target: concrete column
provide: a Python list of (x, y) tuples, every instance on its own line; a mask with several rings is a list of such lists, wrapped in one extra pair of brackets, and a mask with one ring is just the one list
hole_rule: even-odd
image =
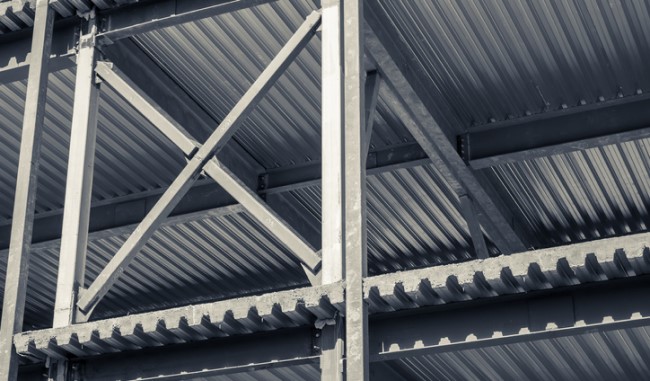
[(48, 74), (48, 64), (51, 47), (54, 13), (50, 8), (47, 0), (37, 0), (36, 5), (24, 115), (12, 221), (12, 226), (3, 302), (2, 321), (0, 325), (0, 381), (8, 381), (17, 379), (18, 360), (13, 345), (13, 335), (22, 330), (29, 265), (29, 258), (31, 242), (42, 131), (44, 121)]

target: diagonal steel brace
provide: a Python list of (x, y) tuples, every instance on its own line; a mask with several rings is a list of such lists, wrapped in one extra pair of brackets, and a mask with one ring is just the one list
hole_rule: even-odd
[[(313, 11), (299, 28), (233, 108), (218, 127), (190, 159), (185, 167), (134, 231), (89, 287), (81, 293), (77, 306), (88, 316), (129, 265), (135, 256), (180, 201), (207, 166), (223, 181), (228, 182), (232, 190), (243, 184), (234, 180), (231, 173), (213, 159), (235, 133), (253, 109), (309, 41), (320, 24), (321, 16), (320, 11)], [(302, 262), (312, 270), (316, 270), (321, 260), (311, 249), (311, 254), (303, 252)], [(188, 137), (179, 131), (172, 140), (176, 142)], [(186, 141), (183, 146), (188, 146), (190, 152), (195, 149), (196, 143), (190, 148)], [(106, 67), (98, 64), (99, 69)], [(127, 97), (127, 102), (133, 100)]]

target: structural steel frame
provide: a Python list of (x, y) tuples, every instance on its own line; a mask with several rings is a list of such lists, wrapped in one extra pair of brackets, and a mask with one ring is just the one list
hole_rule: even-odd
[[(77, 41), (70, 21), (54, 21), (54, 10), (67, 17), (74, 14), (62, 1), (37, 0), (33, 33), (5, 41), (0, 56), (0, 84), (16, 80), (28, 73), (27, 107), (24, 116), (13, 219), (0, 228), (0, 237), (10, 235), (9, 255), (0, 338), (0, 381), (17, 379), (18, 353), (48, 362), (51, 378), (61, 381), (77, 377), (78, 363), (88, 364), (97, 379), (157, 377), (162, 373), (110, 370), (111, 361), (125, 361), (120, 357), (94, 357), (111, 347), (138, 351), (136, 362), (147, 363), (161, 355), (175, 358), (175, 352), (213, 351), (181, 369), (178, 364), (167, 365), (166, 379), (180, 379), (180, 370), (204, 376), (280, 366), (320, 363), (322, 380), (368, 380), (370, 363), (467, 346), (485, 345), (551, 335), (574, 335), (588, 329), (609, 329), (648, 324), (647, 306), (614, 304), (620, 294), (611, 295), (611, 307), (628, 312), (628, 318), (602, 322), (610, 311), (592, 309), (585, 318), (561, 319), (578, 303), (595, 301), (575, 290), (568, 305), (562, 295), (547, 296), (554, 315), (512, 322), (512, 333), (497, 333), (493, 320), (475, 322), (485, 336), (467, 340), (477, 332), (449, 321), (478, 315), (470, 309), (433, 313), (422, 307), (462, 300), (495, 297), (607, 279), (636, 276), (650, 272), (647, 234), (597, 242), (601, 249), (582, 244), (540, 252), (528, 252), (509, 257), (489, 258), (484, 232), (503, 255), (525, 251), (531, 246), (526, 237), (512, 228), (508, 217), (473, 170), (502, 163), (650, 136), (648, 128), (638, 123), (649, 100), (602, 105), (587, 112), (628, 116), (626, 130), (604, 123), (588, 133), (572, 129), (571, 142), (548, 139), (535, 146), (527, 142), (494, 143), (517, 123), (508, 121), (461, 137), (467, 150), (459, 152), (423, 102), (424, 90), (404, 69), (411, 59), (380, 30), (378, 17), (359, 0), (322, 0), (322, 9), (311, 14), (219, 125), (181, 94), (173, 101), (193, 111), (190, 118), (141, 87), (148, 85), (121, 71), (134, 56), (146, 60), (128, 41), (118, 47), (113, 43), (137, 34), (276, 0), (168, 0), (135, 4), (100, 12), (89, 6)], [(176, 208), (184, 213), (246, 210), (292, 252), (313, 286), (299, 291), (272, 294), (87, 323), (95, 307), (146, 242)], [(93, 213), (116, 205), (90, 205), (100, 86), (110, 86), (185, 154), (188, 164), (168, 188), (145, 197), (156, 202), (94, 282), (86, 288), (84, 282), (86, 247), (91, 230), (117, 229), (136, 221), (117, 221), (92, 228)], [(366, 175), (434, 162), (458, 197), (461, 213), (467, 222), (478, 261), (450, 267), (368, 277), (365, 216)], [(248, 155), (236, 144), (225, 146), (245, 118), (318, 30), (322, 38), (322, 162), (296, 170), (263, 171), (254, 162), (235, 168), (217, 157), (219, 150), (230, 149), (238, 158)], [(64, 211), (34, 219), (34, 204), (48, 72), (76, 66), (75, 94)], [(62, 231), (53, 329), (22, 333), (30, 244), (52, 238), (31, 235), (39, 224)], [(261, 196), (320, 183), (323, 194), (322, 238), (305, 237), (266, 204)], [(381, 86), (388, 88), (391, 104), (418, 143), (369, 154), (375, 106)], [(532, 135), (544, 124), (567, 127), (586, 115), (575, 113), (520, 121)], [(223, 189), (210, 205), (182, 205), (181, 198), (188, 193), (213, 192), (212, 179)], [(493, 304), (494, 317), (507, 311), (514, 316), (529, 316), (530, 303)], [(151, 345), (216, 339), (218, 345), (198, 344), (151, 352), (139, 351)], [(170, 95), (175, 92), (163, 72), (152, 71)], [(195, 125), (208, 126), (211, 133), (199, 144)], [(250, 337), (218, 339), (232, 330), (251, 333)], [(425, 329), (443, 321), (451, 331), (443, 333)], [(263, 334), (255, 333), (265, 323), (280, 331)], [(400, 379), (388, 372), (373, 373), (373, 378)], [(216, 363), (210, 357), (224, 354), (223, 344), (230, 356)], [(397, 309), (412, 309), (411, 315), (394, 315)], [(368, 314), (385, 314), (369, 324)], [(281, 359), (269, 354), (282, 346)], [(404, 335), (393, 336), (397, 325)], [(640, 291), (623, 287), (621, 293)], [(530, 326), (534, 332), (515, 331)], [(377, 69), (365, 72), (369, 62)], [(262, 179), (263, 186), (256, 185), (255, 177)], [(210, 180), (198, 180), (203, 172)], [(309, 326), (314, 315), (317, 327)], [(322, 250), (315, 250), (319, 238)]]

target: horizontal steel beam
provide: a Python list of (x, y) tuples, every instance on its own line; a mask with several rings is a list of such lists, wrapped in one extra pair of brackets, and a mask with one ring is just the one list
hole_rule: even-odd
[[(91, 211), (91, 225), (90, 230), (94, 232), (119, 227), (140, 221), (166, 188), (159, 189), (95, 203)], [(321, 176), (320, 160), (307, 164), (270, 170), (260, 175), (258, 194), (277, 194), (320, 184)], [(367, 175), (372, 176), (400, 169), (432, 164), (426, 154), (417, 143), (408, 143), (383, 148), (369, 153), (367, 161)], [(188, 194), (171, 215), (176, 215), (235, 204), (235, 200), (218, 186), (208, 181), (200, 181)], [(62, 226), (62, 209), (36, 215), (34, 223), (34, 242), (42, 242), (59, 238)], [(497, 165), (514, 160), (521, 160), (530, 157), (525, 151), (496, 157), (478, 159), (470, 161), (470, 166), (481, 168), (485, 165)], [(599, 145), (606, 140), (608, 144), (639, 139), (650, 134), (650, 129), (640, 129), (599, 138)], [(0, 250), (7, 249), (11, 220), (0, 222)], [(560, 147), (561, 151), (554, 150), (553, 153), (564, 153), (582, 149), (593, 140), (572, 142)], [(257, 179), (242, 177), (249, 184), (257, 183)], [(548, 119), (545, 123), (552, 124), (554, 119)], [(541, 149), (555, 149), (549, 147)]]
[[(101, 11), (96, 14), (100, 24), (100, 33), (97, 38), (98, 44), (106, 44), (138, 34), (162, 28), (215, 16), (271, 2), (276, 0), (148, 0)], [(27, 77), (26, 67), (29, 63), (29, 55), (31, 44), (31, 28), (0, 34), (0, 84), (23, 80)], [(56, 23), (52, 41), (52, 52), (53, 60), (49, 67), (52, 72), (72, 67), (77, 32), (80, 21), (73, 9), (69, 9), (54, 1), (51, 5), (64, 17)]]
[[(166, 188), (159, 189), (95, 203), (91, 209), (90, 224), (90, 232), (97, 232), (115, 229), (141, 221)], [(287, 169), (270, 171), (260, 176), (262, 186), (257, 193), (261, 195), (271, 195), (320, 184), (320, 164)], [(371, 176), (398, 169), (428, 164), (429, 160), (425, 158), (426, 154), (415, 143), (391, 147), (371, 153), (368, 158), (367, 174)], [(235, 200), (217, 184), (210, 180), (200, 180), (188, 193), (170, 215), (175, 216), (238, 204)], [(33, 243), (37, 243), (59, 239), (62, 227), (62, 209), (36, 215), (34, 223)], [(0, 250), (7, 249), (11, 224), (11, 220), (0, 222)], [(249, 179), (248, 183), (257, 182), (257, 179)]]
[[(90, 220), (90, 232), (105, 232), (109, 234), (111, 230), (118, 229), (141, 221), (159, 198), (164, 189), (152, 191), (103, 202), (95, 203), (91, 209)], [(210, 180), (202, 181), (190, 190), (173, 211), (171, 216), (179, 216), (189, 213), (207, 211), (215, 208), (232, 206), (236, 204), (233, 198), (220, 187)], [(62, 209), (51, 213), (46, 213), (35, 218), (34, 223), (33, 243), (45, 242), (60, 238), (62, 229)], [(8, 249), (8, 243), (12, 221), (5, 221), (0, 227), (0, 250)]]
[(271, 2), (276, 0), (165, 0), (161, 1), (146, 1), (101, 12), (98, 16), (103, 27), (98, 37), (99, 42), (105, 44), (138, 34), (149, 32), (158, 29), (215, 16)]
[[(289, 191), (311, 186), (320, 185), (321, 177), (321, 161), (314, 161), (306, 164), (269, 170), (261, 176), (259, 193), (271, 194)], [(430, 164), (431, 162), (417, 143), (413, 142), (386, 147), (369, 153), (366, 162), (366, 175), (371, 176), (390, 171)]]
[(467, 155), (471, 166), (476, 169), (513, 162), (566, 153), (611, 144), (618, 143), (650, 137), (650, 95), (644, 94), (551, 112), (536, 115), (498, 123), (489, 124), (473, 129), (461, 138), (466, 139)]
[(89, 380), (139, 380), (156, 379), (168, 381), (202, 377), (208, 377), (278, 367), (284, 367), (293, 365), (317, 363), (317, 331), (308, 327), (300, 327), (247, 336), (239, 338), (229, 338), (192, 343), (88, 359), (79, 361), (83, 364), (85, 378)]
[[(31, 35), (31, 29), (12, 33), (11, 36), (0, 35), (0, 85), (18, 81), (23, 81), (27, 79), (28, 70), (31, 54)], [(75, 65), (76, 23), (64, 22), (55, 25), (50, 56), (49, 71), (54, 72), (66, 69), (71, 68)]]
[(636, 326), (650, 326), (650, 306), (643, 302), (650, 289), (650, 280), (646, 277), (626, 282), (568, 289), (548, 294), (533, 294), (517, 298), (510, 298), (494, 303), (475, 302), (461, 308), (440, 310), (435, 308), (425, 309), (405, 314), (392, 314), (378, 319), (371, 324), (372, 333), (371, 342), (372, 361), (384, 361), (410, 356), (416, 356), (510, 344), (518, 342), (533, 341), (577, 335), (587, 332), (603, 331)]

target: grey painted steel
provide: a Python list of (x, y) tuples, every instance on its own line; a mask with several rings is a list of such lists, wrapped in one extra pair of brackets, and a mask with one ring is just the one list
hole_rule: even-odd
[[(417, 144), (413, 143), (384, 149), (368, 153), (367, 174), (371, 176), (402, 168), (416, 167), (431, 164), (425, 153)], [(123, 209), (122, 204), (130, 204), (133, 211), (146, 209), (146, 207), (133, 207), (135, 203), (151, 205), (157, 196), (165, 190), (162, 189), (154, 192), (145, 192), (124, 198), (118, 198), (94, 204), (91, 213), (91, 230), (94, 231), (122, 226), (140, 220), (144, 215), (127, 220), (119, 220), (119, 210)], [(263, 174), (267, 184), (264, 189), (257, 190), (261, 194), (272, 194), (294, 190), (320, 184), (320, 161), (313, 164), (296, 167), (287, 167), (269, 171)], [(540, 148), (552, 154), (571, 152), (594, 146), (632, 141), (650, 136), (650, 129), (642, 129), (589, 140), (584, 140), (563, 144), (559, 152), (554, 151), (555, 147)], [(222, 205), (229, 205), (233, 202), (232, 198), (225, 194), (216, 198), (208, 199), (201, 195), (214, 194), (218, 191), (217, 187), (210, 184), (205, 184), (198, 188), (193, 188), (191, 193), (196, 195), (183, 201), (174, 213), (184, 211), (193, 212), (204, 208), (208, 209)], [(50, 212), (38, 214), (34, 221), (34, 243), (58, 238), (61, 230), (61, 221), (62, 210), (54, 210)], [(472, 167), (480, 168), (485, 164), (501, 164), (501, 160), (530, 159), (527, 152), (520, 155), (514, 154), (501, 157), (482, 159), (470, 161)], [(6, 249), (10, 232), (10, 220), (0, 225), (0, 249)], [(552, 123), (554, 119), (550, 119), (547, 123)]]
[[(94, 232), (119, 228), (140, 221), (166, 188), (162, 188), (157, 190), (137, 193), (124, 197), (118, 197), (99, 202), (94, 202), (91, 209), (90, 230)], [(374, 176), (403, 168), (419, 167), (431, 163), (417, 144), (407, 144), (369, 153), (367, 160), (367, 176)], [(260, 195), (269, 196), (320, 184), (320, 162), (315, 165), (306, 166), (302, 168), (286, 168), (270, 171), (261, 175), (269, 185), (257, 190)], [(232, 197), (211, 181), (199, 180), (177, 207), (171, 214), (177, 215), (211, 209), (217, 207), (233, 205), (235, 201)], [(35, 215), (33, 243), (59, 239), (62, 228), (62, 209)], [(11, 220), (0, 223), (0, 250), (6, 249), (10, 232)], [(240, 177), (250, 186), (255, 179), (250, 177)], [(222, 161), (233, 157), (222, 152)], [(241, 168), (243, 174), (256, 169)]]
[(389, 86), (395, 97), (395, 102), (403, 106), (402, 120), (415, 138), (460, 196), (466, 192), (477, 202), (483, 212), (479, 214), (482, 224), (497, 247), (505, 254), (525, 250), (525, 246), (503, 215), (502, 211), (497, 208), (474, 175), (458, 154), (439, 125), (422, 102), (409, 81), (402, 72), (407, 64), (392, 56), (398, 54), (388, 50), (373, 31), (381, 30), (374, 17), (368, 16), (368, 21), (373, 30), (366, 29), (366, 48), (384, 75), (385, 83)]
[(252, 85), (222, 123), (193, 155), (188, 164), (165, 192), (132, 235), (127, 240), (115, 256), (89, 287), (81, 296), (78, 303), (81, 310), (87, 313), (91, 312), (98, 302), (105, 294), (123, 270), (156, 229), (160, 223), (168, 215), (197, 179), (202, 169), (225, 144), (241, 124), (243, 120), (273, 84), (309, 40), (320, 23), (320, 12), (313, 12), (304, 23)]
[[(107, 202), (94, 203), (91, 209), (90, 226), (90, 232), (108, 234), (112, 231), (118, 231), (122, 228), (142, 220), (166, 188), (155, 191), (138, 193), (136, 197), (127, 197), (111, 199)], [(180, 215), (234, 205), (235, 200), (211, 180), (205, 181), (199, 180), (174, 210), (172, 215)], [(62, 209), (55, 212), (34, 219), (34, 228), (33, 243), (43, 243), (58, 239), (62, 230)], [(0, 250), (5, 250), (9, 246), (5, 243), (10, 235), (10, 224), (0, 227), (0, 239), (4, 242), (0, 246)]]
[(473, 129), (465, 136), (468, 140), (470, 164), (473, 168), (478, 169), (520, 161), (584, 150), (605, 145), (643, 139), (650, 136), (650, 97), (647, 93), (629, 97), (540, 114), (486, 125), (481, 128)]
[(558, 110), (566, 111), (619, 98), (633, 97), (650, 89), (650, 78), (644, 62), (648, 60), (649, 40), (645, 38), (650, 17), (647, 3), (625, 2), (565, 2), (543, 1), (515, 3), (505, 2), (443, 2), (378, 0), (372, 2), (382, 22), (382, 26), (394, 41), (399, 41), (401, 50), (415, 59), (409, 68), (429, 94), (427, 105), (444, 127), (455, 125), (459, 127), (457, 134), (481, 128), (527, 115), (544, 114)]
[[(366, 160), (366, 172), (368, 176), (372, 176), (387, 172), (395, 171), (399, 169), (416, 167), (431, 164), (431, 161), (417, 143), (402, 143), (368, 153)], [(321, 173), (322, 161), (315, 162), (317, 163), (288, 167), (283, 167), (269, 170), (262, 175), (264, 178), (264, 187), (258, 190), (259, 193), (270, 194), (279, 193), (297, 190), (321, 184)]]
[(166, 0), (150, 3), (135, 4), (111, 11), (107, 11), (105, 15), (99, 15), (104, 18), (105, 27), (98, 36), (98, 40), (105, 44), (135, 35), (158, 29), (215, 16), (220, 14), (232, 12), (270, 2), (276, 0), (222, 0), (218, 1), (202, 0)]
[(307, 242), (276, 213), (265, 204), (260, 197), (248, 188), (227, 168), (214, 158), (205, 167), (205, 172), (237, 200), (242, 206), (296, 255), (297, 259), (305, 265), (310, 272), (317, 273), (321, 264), (321, 258)]
[(489, 254), (481, 228), (477, 218), (474, 204), (471, 198), (466, 195), (461, 195), (459, 198), (461, 212), (467, 223), (477, 258), (480, 259), (485, 259), (489, 257)]
[(367, 73), (365, 85), (365, 122), (366, 126), (365, 131), (365, 145), (362, 155), (364, 159), (364, 165), (366, 165), (367, 158), (369, 153), (374, 125), (375, 113), (378, 100), (381, 79), (377, 71), (374, 71)]
[(364, 286), (371, 313), (387, 312), (429, 305), (444, 304), (468, 300), (523, 293), (539, 290), (544, 290), (613, 279), (632, 277), (648, 273), (650, 269), (650, 232), (622, 237), (611, 238), (521, 253), (517, 255), (494, 257), (487, 259), (383, 275), (368, 278)]
[[(608, 379), (617, 374), (624, 374), (623, 379), (642, 379), (648, 372), (648, 365), (643, 360), (648, 348), (645, 338), (650, 328), (650, 321), (639, 314), (630, 319), (618, 317), (611, 319), (598, 310), (588, 315), (595, 319), (571, 326), (558, 327), (554, 320), (560, 318), (565, 324), (573, 303), (566, 298), (577, 294), (576, 308), (584, 308), (598, 299), (598, 291), (606, 291), (599, 287), (588, 291), (531, 298), (530, 308), (523, 307), (521, 301), (514, 301), (515, 307), (506, 309), (502, 304), (488, 307), (488, 321), (458, 329), (458, 321), (453, 322), (455, 328), (450, 333), (457, 334), (470, 333), (465, 341), (448, 344), (444, 342), (437, 345), (409, 350), (409, 344), (401, 350), (393, 332), (386, 329), (389, 324), (396, 329), (405, 329), (409, 337), (426, 343), (428, 339), (437, 340), (436, 330), (423, 329), (417, 334), (407, 324), (424, 329), (427, 321), (433, 323), (452, 319), (473, 321), (477, 316), (476, 307), (468, 305), (452, 310), (436, 311), (428, 310), (414, 311), (410, 315), (392, 314), (372, 324), (373, 343), (394, 343), (392, 352), (373, 352), (370, 367), (371, 380), (424, 380), (430, 374), (453, 374), (455, 379), (462, 379), (464, 374), (477, 374), (477, 378), (490, 374), (503, 378), (510, 376), (525, 379), (532, 370), (562, 380), (583, 379), (585, 374), (593, 375), (591, 379)], [(247, 378), (263, 380), (318, 380), (317, 356), (301, 357), (300, 349), (286, 347), (287, 342), (296, 343), (305, 335), (299, 330), (282, 330), (282, 337), (253, 335), (196, 344), (163, 347), (151, 350), (112, 355), (77, 361), (80, 367), (90, 368), (99, 363), (105, 366), (92, 379), (105, 379), (101, 376), (117, 373), (139, 375), (156, 374), (156, 368), (140, 367), (136, 362), (141, 359), (145, 365), (152, 356), (163, 356), (164, 375), (137, 378), (143, 380), (183, 380), (218, 376), (226, 381)], [(524, 330), (516, 334), (477, 339), (470, 332), (494, 329), (494, 315), (498, 312), (518, 312), (515, 323), (537, 325), (532, 331)], [(222, 345), (233, 345), (234, 353), (223, 357), (211, 356), (212, 366), (208, 365), (205, 370), (188, 372), (184, 370), (198, 367), (211, 354), (219, 354)], [(273, 352), (276, 357), (298, 355), (293, 359), (264, 362), (251, 362), (269, 355), (258, 350), (273, 345), (281, 350)], [(643, 297), (633, 288), (627, 288), (634, 293), (636, 306), (631, 308), (644, 310)], [(239, 362), (246, 365), (217, 368), (223, 361), (233, 364)], [(526, 321), (521, 312), (529, 312), (541, 314)], [(545, 314), (540, 310), (545, 307), (554, 308), (551, 314)], [(307, 369), (295, 369), (301, 364), (313, 364)], [(126, 369), (114, 367), (116, 363), (124, 364)], [(245, 357), (240, 353), (245, 350), (250, 353)]]
[(364, 155), (366, 146), (366, 107), (364, 94), (365, 90), (364, 33), (364, 23), (363, 0), (347, 0), (341, 3), (343, 16), (342, 21), (343, 60), (344, 68), (343, 84), (344, 90), (344, 175), (345, 220), (344, 224), (346, 304), (345, 321), (345, 370), (346, 380), (364, 381), (369, 378), (368, 357), (368, 310), (363, 295), (363, 283), (367, 273), (366, 184), (366, 172)]
[(343, 63), (341, 43), (342, 25), (341, 21), (342, 9), (339, 1), (333, 0), (323, 2), (322, 51), (321, 75), (323, 84), (321, 97), (322, 109), (322, 131), (321, 142), (323, 159), (316, 169), (322, 172), (323, 190), (321, 201), (322, 216), (323, 283), (335, 282), (343, 279), (344, 228), (344, 218), (345, 202), (343, 194), (345, 189), (344, 142), (343, 93)]
[(53, 325), (55, 327), (65, 326), (79, 321), (83, 317), (77, 315), (76, 300), (79, 288), (84, 288), (86, 258), (90, 213), (97, 126), (97, 116), (99, 96), (99, 87), (95, 75), (95, 37), (97, 29), (94, 17), (88, 21), (88, 30), (79, 38), (79, 51), (77, 55), (77, 66), (68, 168), (65, 205), (63, 220), (63, 230), (61, 234), (61, 244)]
[(36, 16), (32, 43), (26, 104), (33, 106), (25, 109), (15, 195), (10, 247), (9, 249), (3, 300), (2, 319), (0, 327), (0, 381), (12, 381), (16, 379), (18, 370), (17, 357), (12, 341), (13, 335), (22, 330), (25, 305), (27, 280), (29, 273), (29, 260), (40, 153), (48, 78), (48, 67), (51, 44), (54, 13), (49, 7), (47, 0), (38, 0), (36, 10)]
[(342, 283), (291, 290), (210, 303), (201, 304), (78, 324), (70, 326), (22, 333), (15, 337), (18, 352), (42, 361), (45, 357), (82, 356), (95, 355), (102, 353), (117, 352), (163, 345), (207, 340), (213, 338), (233, 336), (257, 332), (312, 325), (317, 319), (329, 319), (343, 310), (344, 296)]
[[(276, 0), (222, 0), (217, 2), (206, 0), (172, 0), (139, 2), (127, 0), (119, 3), (128, 5), (111, 9), (101, 6), (97, 16), (101, 25), (99, 40), (106, 44), (138, 34), (153, 30), (227, 13), (271, 2)], [(30, 27), (33, 22), (33, 15), (29, 10), (34, 7), (35, 0), (27, 0), (8, 4), (0, 3), (0, 16), (7, 13), (11, 16), (2, 18), (1, 23), (16, 15), (25, 20), (16, 27), (16, 37), (0, 50), (0, 83), (16, 81), (26, 78), (27, 55), (29, 51), (31, 37), (21, 31)], [(67, 19), (56, 23), (61, 25), (53, 37), (52, 53), (56, 55), (49, 70), (55, 71), (73, 67), (74, 63), (72, 50), (75, 42), (75, 28), (70, 22), (77, 12), (86, 13), (91, 9), (82, 1), (52, 0), (52, 6), (56, 12)], [(20, 10), (14, 6), (18, 3), (22, 4)], [(2, 36), (8, 40), (12, 38)]]

